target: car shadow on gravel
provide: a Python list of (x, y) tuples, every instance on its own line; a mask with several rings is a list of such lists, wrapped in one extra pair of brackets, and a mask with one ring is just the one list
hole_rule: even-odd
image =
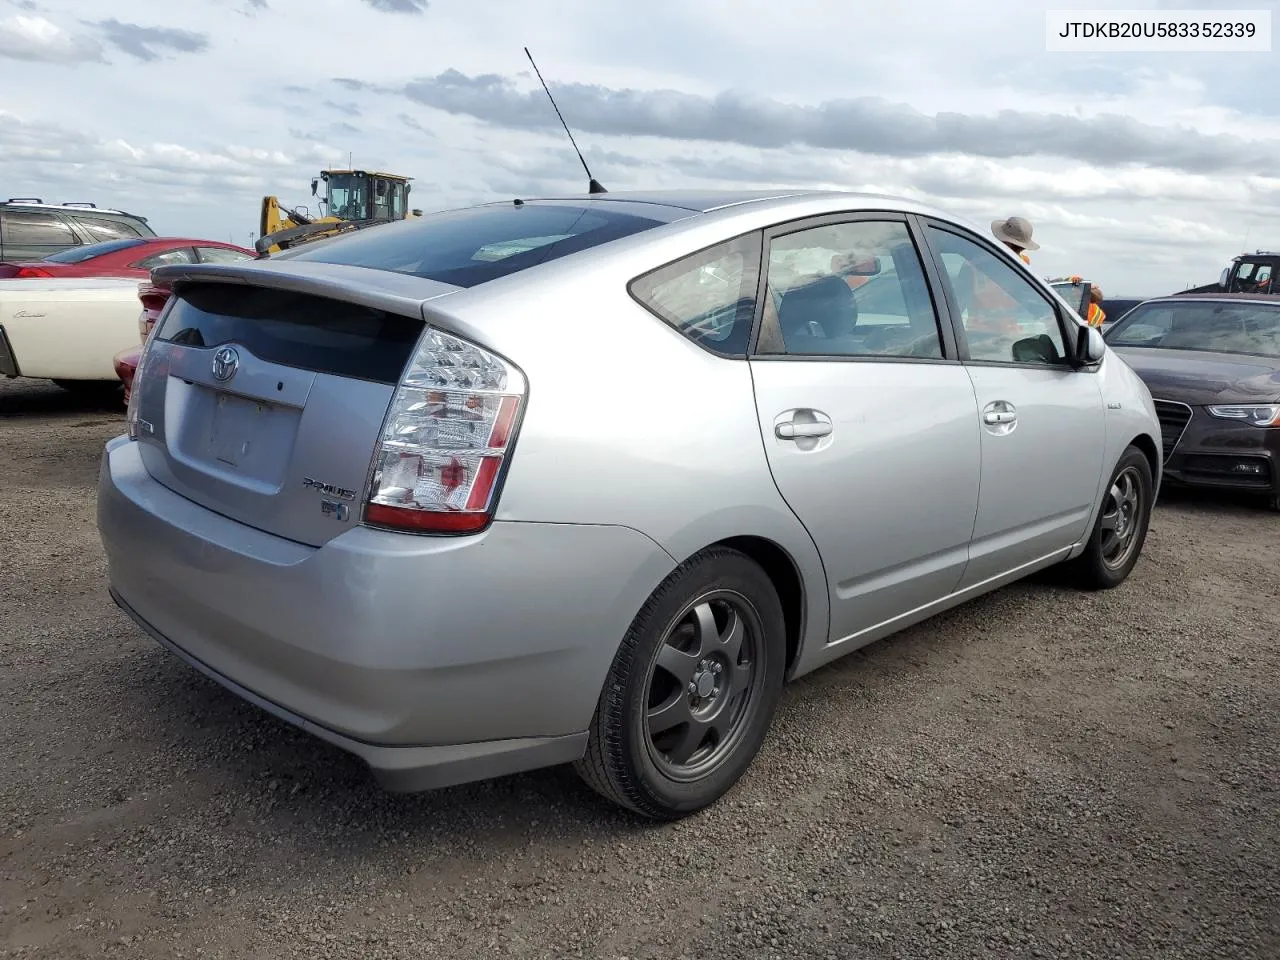
[(1266, 496), (1243, 491), (1217, 490), (1175, 486), (1163, 486), (1156, 504), (1156, 510), (1170, 507), (1184, 509), (1228, 512), (1236, 514), (1260, 513), (1264, 515), (1277, 515), (1269, 507)]
[(74, 414), (96, 415), (99, 421), (103, 413), (123, 418), (125, 411), (122, 386), (118, 384), (113, 387), (105, 382), (103, 388), (80, 391), (68, 391), (49, 381), (20, 379), (8, 381), (0, 380), (0, 419), (15, 417), (31, 417)]
[[(394, 794), (383, 789), (361, 761), (243, 700), (157, 646), (102, 666), (102, 683), (120, 691), (119, 709), (124, 726), (135, 731), (135, 748), (160, 753), (176, 739), (182, 741), (182, 761), (165, 774), (148, 764), (145, 754), (136, 758), (152, 789), (184, 794), (193, 783), (213, 802), (235, 797), (237, 806), (288, 829), (289, 837), (332, 836), (336, 830), (354, 842), (365, 835), (371, 844), (389, 832), (431, 833), (438, 824), (449, 824), (454, 831), (474, 824), (473, 841), (495, 824), (522, 834), (550, 832), (558, 836), (625, 835), (657, 826), (614, 807), (583, 784), (568, 765), (413, 794)], [(140, 669), (147, 680), (138, 684)]]

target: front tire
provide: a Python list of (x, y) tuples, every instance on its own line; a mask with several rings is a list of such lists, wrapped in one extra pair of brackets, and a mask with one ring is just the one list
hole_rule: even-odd
[(614, 659), (593, 718), (586, 755), (574, 765), (579, 775), (598, 793), (629, 810), (655, 820), (676, 820), (711, 805), (735, 785), (758, 753), (774, 715), (784, 680), (786, 649), (785, 624), (781, 604), (772, 582), (758, 565), (739, 552), (717, 546), (685, 562), (660, 585), (635, 618)]
[(1151, 466), (1144, 453), (1132, 444), (1122, 454), (1104, 491), (1101, 508), (1092, 533), (1083, 553), (1070, 564), (1074, 578), (1079, 587), (1091, 590), (1111, 589), (1121, 584), (1129, 576), (1141, 553), (1149, 527), (1153, 503), (1153, 480)]

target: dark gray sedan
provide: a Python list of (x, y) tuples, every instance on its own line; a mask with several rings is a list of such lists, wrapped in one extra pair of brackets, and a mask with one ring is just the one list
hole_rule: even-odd
[(1280, 296), (1221, 294), (1184, 294), (1150, 300), (1132, 309), (1103, 335), (1109, 344), (1141, 376), (1151, 392), (1161, 422), (1166, 479), (1168, 483), (1254, 491), (1268, 495), (1272, 507), (1280, 510)]

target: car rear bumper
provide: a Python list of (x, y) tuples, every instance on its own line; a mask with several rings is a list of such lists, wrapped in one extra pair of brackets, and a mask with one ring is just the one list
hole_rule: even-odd
[(676, 565), (668, 555), (644, 535), (624, 527), (498, 522), (481, 534), (463, 538), (418, 537), (355, 527), (315, 549), (245, 526), (178, 496), (149, 477), (133, 442), (122, 436), (108, 443), (100, 471), (98, 517), (113, 597), (150, 635), (204, 673), (251, 702), (363, 759), (390, 789), (424, 789), (573, 760), (584, 752), (587, 728), (617, 645), (653, 587)]
[(1212, 417), (1202, 408), (1194, 408), (1182, 431), (1166, 457), (1165, 474), (1168, 481), (1179, 485), (1274, 494), (1280, 493), (1280, 428), (1261, 428)]

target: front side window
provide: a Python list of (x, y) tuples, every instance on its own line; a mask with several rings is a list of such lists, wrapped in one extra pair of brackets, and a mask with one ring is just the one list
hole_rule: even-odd
[(1274, 304), (1210, 302), (1149, 302), (1136, 307), (1106, 333), (1106, 339), (1111, 346), (1239, 354), (1280, 358), (1280, 307)]
[(1065, 364), (1068, 359), (1062, 330), (1053, 304), (1011, 265), (985, 246), (949, 231), (929, 226), (930, 239), (941, 258), (960, 316), (972, 360), (1009, 363)]
[(898, 357), (941, 358), (943, 353), (938, 324), (919, 255), (905, 222), (860, 220), (813, 227), (775, 238), (770, 244), (766, 299), (759, 349), (761, 353), (858, 357)]
[(327, 214), (345, 220), (366, 219), (369, 208), (369, 179), (352, 175), (332, 175), (328, 181), (328, 205)]
[(760, 256), (760, 234), (752, 233), (696, 253), (636, 279), (630, 286), (631, 294), (646, 308), (688, 338), (720, 353), (745, 355), (755, 308)]

